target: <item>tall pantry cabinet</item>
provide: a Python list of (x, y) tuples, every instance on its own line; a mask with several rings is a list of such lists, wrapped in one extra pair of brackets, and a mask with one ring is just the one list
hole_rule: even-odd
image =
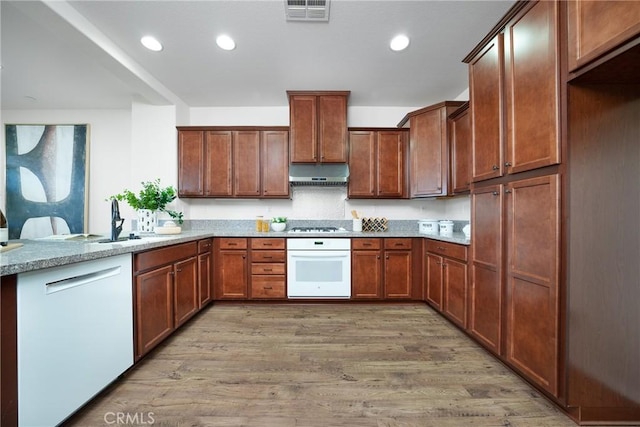
[(535, 1), (516, 4), (501, 23), (465, 60), (469, 65), (470, 81), (470, 108), (472, 120), (472, 175), (471, 204), (472, 227), (469, 332), (494, 353), (551, 395), (559, 397), (558, 376), (560, 343), (559, 278), (558, 258), (560, 242), (560, 175), (559, 167), (561, 126), (559, 121), (561, 104), (560, 67), (560, 4), (556, 2)]

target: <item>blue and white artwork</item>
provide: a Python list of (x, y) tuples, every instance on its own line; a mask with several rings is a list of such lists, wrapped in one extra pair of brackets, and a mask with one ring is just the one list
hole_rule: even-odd
[(79, 125), (6, 125), (6, 171), (7, 199), (6, 214), (9, 225), (9, 239), (28, 239), (49, 236), (55, 234), (84, 233), (86, 229), (87, 208), (86, 203), (88, 144), (88, 124)]

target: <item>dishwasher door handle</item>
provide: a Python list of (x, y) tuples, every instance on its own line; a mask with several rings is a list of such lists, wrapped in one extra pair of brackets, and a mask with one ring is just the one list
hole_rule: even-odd
[(46, 284), (46, 294), (50, 294), (66, 290), (87, 284), (108, 278), (120, 274), (121, 270), (121, 266), (116, 266), (110, 268), (73, 277), (67, 278), (52, 282)]

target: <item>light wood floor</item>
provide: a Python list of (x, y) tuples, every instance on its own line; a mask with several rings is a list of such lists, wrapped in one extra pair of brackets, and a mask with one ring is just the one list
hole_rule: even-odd
[(214, 305), (200, 314), (119, 381), (68, 421), (69, 426), (94, 426), (117, 425), (115, 416), (129, 416), (129, 425), (182, 426), (350, 426), (519, 426), (544, 427), (576, 426), (573, 422), (533, 389), (445, 320), (425, 305), (320, 305)]

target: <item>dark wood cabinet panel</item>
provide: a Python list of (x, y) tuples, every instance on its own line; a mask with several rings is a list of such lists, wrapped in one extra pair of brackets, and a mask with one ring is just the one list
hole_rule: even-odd
[(351, 260), (352, 286), (351, 299), (382, 299), (382, 283), (383, 279), (382, 274), (382, 250), (353, 250)]
[(235, 131), (233, 134), (233, 188), (234, 186), (233, 195), (240, 197), (257, 197), (261, 195), (261, 186), (260, 163), (261, 158), (260, 141), (260, 133), (257, 131)]
[(471, 254), (471, 273), (469, 327), (469, 332), (488, 348), (497, 354), (501, 354), (503, 296), (502, 273), (503, 258), (502, 253), (503, 231), (503, 211), (502, 184), (484, 188), (471, 190), (471, 219), (472, 223)]
[(529, 378), (555, 396), (558, 392), (558, 334), (559, 310), (558, 301), (559, 203), (559, 180), (557, 174), (543, 177), (517, 181), (506, 186), (507, 226), (506, 300), (507, 314), (506, 322), (507, 336), (506, 358), (512, 364), (525, 373)]
[(413, 268), (412, 257), (412, 252), (409, 250), (384, 250), (384, 297), (388, 299), (407, 299), (412, 298), (412, 272)]
[(568, 59), (569, 71), (574, 71), (620, 46), (640, 34), (640, 2), (634, 1), (601, 0), (597, 1), (573, 0), (567, 2), (568, 16)]
[(203, 187), (204, 181), (203, 159), (204, 153), (204, 131), (184, 131), (178, 133), (178, 190), (181, 195), (201, 196), (205, 193)]
[(251, 276), (250, 293), (250, 298), (255, 299), (286, 299), (286, 240), (283, 238), (267, 238), (254, 238), (250, 239)]
[(472, 142), (471, 129), (471, 118), (467, 102), (449, 117), (451, 128), (450, 134), (451, 166), (451, 176), (450, 191), (454, 194), (466, 193), (470, 190), (471, 174), (471, 146)]
[(407, 192), (406, 178), (407, 130), (389, 130), (359, 129), (349, 131), (349, 164), (350, 174), (348, 192), (349, 198), (405, 198)]
[(426, 283), (426, 293), (425, 291), (426, 300), (435, 308), (440, 311), (442, 311), (443, 278), (443, 257), (429, 253), (426, 253), (426, 257), (425, 260), (427, 272)]
[(214, 295), (216, 299), (246, 299), (248, 296), (248, 259), (246, 250), (220, 250), (215, 252), (216, 265), (215, 269), (216, 279), (214, 287), (215, 291)]
[(265, 197), (289, 197), (289, 191), (288, 169), (289, 161), (289, 131), (277, 131), (262, 131), (262, 152), (260, 164), (262, 172), (262, 195)]
[(205, 195), (210, 196), (233, 196), (233, 133), (230, 131), (208, 131), (206, 133), (205, 148), (206, 146), (205, 155), (206, 170), (205, 181)]
[(458, 324), (461, 328), (466, 329), (467, 325), (467, 263), (451, 259), (446, 259), (443, 274), (443, 313), (454, 322)]
[(560, 2), (539, 1), (533, 3), (514, 17), (505, 30), (504, 43), (506, 118), (506, 153), (504, 166), (507, 173), (515, 173), (534, 169), (558, 163), (560, 142), (559, 127), (560, 91), (559, 44), (560, 46), (557, 26)]
[(212, 256), (211, 251), (207, 253), (202, 253), (198, 255), (198, 273), (199, 293), (198, 304), (199, 308), (206, 306), (212, 299), (212, 276), (213, 272), (212, 265)]
[(135, 279), (135, 356), (137, 360), (157, 345), (174, 331), (173, 303), (173, 266), (169, 265), (138, 275)]
[(502, 155), (503, 135), (502, 119), (503, 115), (503, 75), (504, 71), (503, 62), (503, 51), (504, 45), (503, 34), (499, 34), (494, 38), (469, 62), (470, 100), (472, 140), (472, 181), (476, 182), (501, 176), (502, 172), (503, 159)]
[(294, 163), (314, 163), (318, 162), (337, 163), (345, 163), (347, 159), (347, 109), (348, 91), (287, 91), (290, 111), (290, 160)]
[(174, 266), (174, 291), (173, 293), (174, 299), (173, 303), (174, 307), (174, 327), (177, 328), (196, 313), (199, 308), (199, 300), (198, 265), (196, 256), (182, 261), (177, 262)]

